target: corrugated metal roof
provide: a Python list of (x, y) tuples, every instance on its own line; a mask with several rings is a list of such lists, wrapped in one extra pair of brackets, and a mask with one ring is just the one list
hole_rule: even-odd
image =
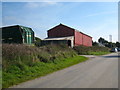
[(20, 25), (21, 29), (23, 29), (28, 32), (33, 32), (31, 28), (23, 26)]
[(1, 28), (4, 28), (15, 27), (17, 26), (22, 28), (29, 29), (28, 31), (34, 31), (29, 27), (28, 27), (20, 25), (13, 25), (11, 26), (5, 26)]
[(74, 39), (74, 36), (67, 36), (69, 37), (65, 37), (53, 38), (46, 38), (42, 40), (69, 40)]

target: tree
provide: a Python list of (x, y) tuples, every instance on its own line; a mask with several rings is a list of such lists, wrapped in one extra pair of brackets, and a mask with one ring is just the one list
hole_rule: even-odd
[(120, 48), (120, 42), (116, 42), (115, 46), (116, 44), (116, 47)]
[(108, 41), (101, 37), (98, 39), (98, 42), (106, 46), (107, 44), (108, 46)]
[(92, 40), (92, 45), (95, 46), (99, 46), (97, 42), (95, 41), (94, 43)]
[(99, 43), (103, 44), (104, 42), (104, 38), (100, 37), (98, 40)]
[(120, 48), (120, 42), (112, 43), (114, 42), (109, 42), (103, 38), (101, 36), (98, 40), (98, 42), (109, 48), (117, 47)]
[(109, 42), (103, 38), (101, 36), (98, 40), (98, 42), (102, 44), (106, 47), (111, 48), (116, 47), (120, 47), (120, 46), (119, 42), (115, 43)]
[(39, 47), (40, 45), (41, 47), (41, 39), (37, 37), (35, 37), (35, 46)]

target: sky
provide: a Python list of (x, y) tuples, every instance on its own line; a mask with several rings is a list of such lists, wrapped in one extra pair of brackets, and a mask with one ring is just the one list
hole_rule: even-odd
[(20, 25), (30, 27), (34, 30), (36, 36), (42, 39), (46, 38), (47, 36), (47, 31), (55, 26), (59, 25), (61, 23), (68, 26), (78, 30), (93, 37), (93, 41), (98, 41), (99, 38), (102, 37), (107, 40), (109, 41), (109, 35), (112, 35), (112, 41), (114, 42), (118, 41), (118, 3), (116, 2), (2, 2), (2, 26)]

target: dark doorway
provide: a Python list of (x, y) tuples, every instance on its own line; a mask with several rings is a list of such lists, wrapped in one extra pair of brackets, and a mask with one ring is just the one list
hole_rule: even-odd
[(71, 40), (68, 40), (68, 46), (71, 46)]

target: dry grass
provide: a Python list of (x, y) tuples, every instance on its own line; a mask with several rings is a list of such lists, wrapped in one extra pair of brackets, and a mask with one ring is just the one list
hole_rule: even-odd
[(3, 88), (6, 88), (12, 85), (17, 84), (21, 82), (36, 78), (53, 72), (61, 69), (75, 64), (86, 60), (87, 58), (80, 56), (78, 56), (76, 52), (72, 49), (67, 47), (68, 46), (60, 45), (49, 45), (42, 47), (29, 46), (18, 44), (3, 44), (2, 50), (3, 58), (3, 78), (3, 84), (2, 82)]

